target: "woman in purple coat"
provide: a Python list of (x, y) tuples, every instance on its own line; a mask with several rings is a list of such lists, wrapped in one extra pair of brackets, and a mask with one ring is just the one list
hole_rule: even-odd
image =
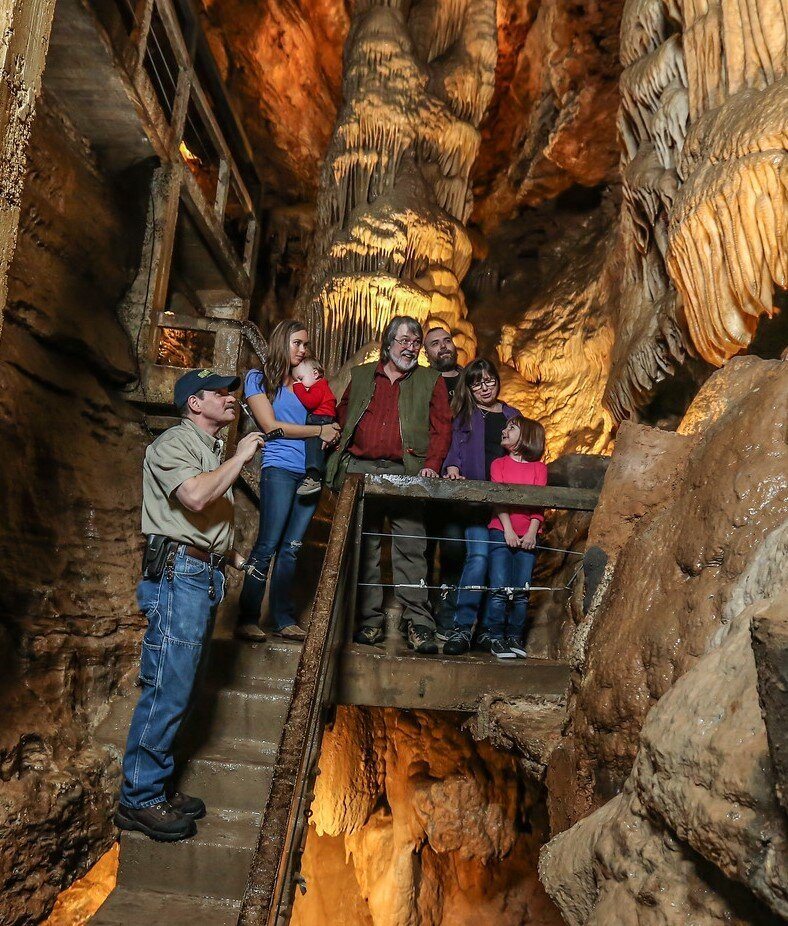
[[(452, 403), (453, 420), (451, 445), (443, 467), (443, 477), (452, 479), (490, 480), (490, 464), (505, 453), (501, 445), (501, 435), (506, 422), (519, 411), (498, 399), (501, 383), (496, 366), (486, 359), (478, 359), (467, 365), (460, 376)], [(486, 512), (480, 512), (465, 529), (466, 555), (460, 586), (482, 586), (486, 584), (489, 550)], [(454, 618), (454, 629), (444, 646), (443, 654), (460, 655), (469, 652), (473, 629), (483, 597), (483, 592), (459, 590)], [(484, 648), (487, 641), (481, 638), (477, 642)]]

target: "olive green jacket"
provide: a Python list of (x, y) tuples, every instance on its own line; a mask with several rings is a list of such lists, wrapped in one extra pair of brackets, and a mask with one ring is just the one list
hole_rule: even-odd
[[(416, 475), (424, 467), (429, 445), (429, 422), (431, 397), (441, 373), (418, 365), (410, 374), (399, 381), (399, 395), (398, 406), (403, 448), (403, 463), (406, 475)], [(374, 393), (376, 370), (379, 362), (374, 361), (352, 369), (346, 421), (337, 449), (330, 457), (327, 468), (326, 483), (336, 491), (340, 488), (346, 473), (349, 454), (346, 449), (351, 443), (357, 425), (369, 405)]]

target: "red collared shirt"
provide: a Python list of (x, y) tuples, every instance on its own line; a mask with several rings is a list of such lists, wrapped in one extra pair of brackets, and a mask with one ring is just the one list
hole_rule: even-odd
[[(368, 407), (357, 425), (348, 449), (351, 454), (361, 459), (384, 459), (398, 461), (404, 459), (398, 407), (400, 382), (407, 374), (402, 375), (392, 382), (384, 371), (383, 363), (379, 362), (375, 371), (373, 396)], [(430, 400), (429, 411), (429, 446), (424, 466), (439, 473), (451, 441), (451, 417), (448, 395), (444, 379), (440, 377), (436, 383)], [(350, 385), (348, 385), (337, 408), (337, 417), (340, 425), (344, 428), (346, 422)]]

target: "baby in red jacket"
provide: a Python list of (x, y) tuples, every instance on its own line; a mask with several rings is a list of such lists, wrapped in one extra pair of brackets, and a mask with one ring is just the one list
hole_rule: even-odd
[[(292, 368), (291, 372), (294, 380), (293, 392), (307, 411), (306, 423), (320, 425), (336, 422), (337, 402), (325, 377), (324, 368), (320, 361), (314, 358), (309, 358)], [(318, 437), (305, 439), (306, 460), (305, 465), (306, 477), (296, 491), (296, 495), (309, 495), (320, 491), (325, 473), (325, 453), (322, 440)]]

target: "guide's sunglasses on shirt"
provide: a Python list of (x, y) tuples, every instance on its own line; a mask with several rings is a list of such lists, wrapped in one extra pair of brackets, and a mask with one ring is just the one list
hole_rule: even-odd
[(393, 340), (397, 343), (402, 347), (407, 348), (421, 348), (422, 340), (418, 338), (394, 338)]

